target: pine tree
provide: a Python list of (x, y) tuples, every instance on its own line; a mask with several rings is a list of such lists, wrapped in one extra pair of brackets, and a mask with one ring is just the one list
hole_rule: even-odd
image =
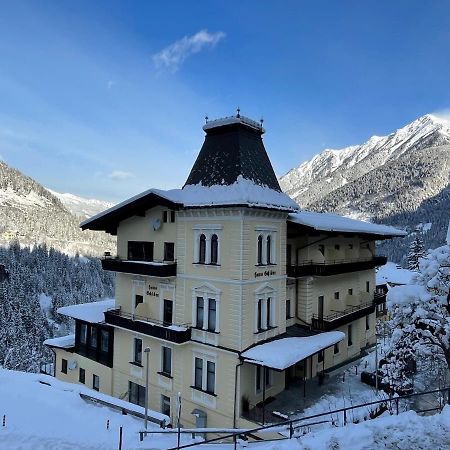
[(408, 270), (419, 271), (419, 260), (425, 256), (423, 241), (418, 233), (410, 245), (410, 250), (407, 256)]

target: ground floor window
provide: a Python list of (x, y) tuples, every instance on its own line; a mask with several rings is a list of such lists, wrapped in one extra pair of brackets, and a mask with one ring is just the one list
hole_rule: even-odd
[(99, 391), (99, 383), (100, 385), (99, 376), (94, 374), (93, 374), (93, 389), (97, 391)]
[(67, 374), (67, 361), (66, 359), (62, 359), (61, 362), (61, 372), (65, 374)]
[(262, 386), (263, 378), (264, 378), (266, 388), (271, 386), (271, 382), (272, 374), (270, 369), (259, 366), (256, 366), (256, 391), (260, 391), (262, 390)]
[(366, 317), (366, 331), (370, 329), (370, 317), (368, 314)]
[(324, 360), (324, 350), (321, 350), (318, 354), (318, 362), (323, 362)]
[(85, 384), (85, 369), (81, 368), (79, 370), (79, 382)]
[(352, 332), (352, 325), (348, 325), (347, 337), (348, 345), (348, 346), (352, 346), (353, 345)]
[(292, 317), (291, 314), (291, 301), (292, 300), (288, 299), (286, 301), (286, 319), (290, 319)]
[(338, 354), (339, 352), (339, 343), (335, 343), (337, 344), (334, 344), (334, 354)]
[(161, 395), (161, 412), (169, 417), (170, 417), (170, 406), (171, 408), (170, 402), (170, 398), (164, 395)]
[(140, 406), (145, 407), (145, 387), (139, 385), (130, 381), (129, 382), (129, 402), (136, 404)]

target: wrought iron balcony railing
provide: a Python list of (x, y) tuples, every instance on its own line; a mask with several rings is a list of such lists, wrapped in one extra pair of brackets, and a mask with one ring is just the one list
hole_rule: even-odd
[(175, 261), (171, 262), (140, 261), (133, 261), (117, 258), (109, 257), (107, 256), (102, 259), (102, 268), (105, 270), (126, 273), (151, 276), (160, 277), (171, 277), (176, 276), (177, 269), (177, 265)]
[(116, 326), (148, 335), (154, 337), (173, 342), (179, 344), (187, 342), (191, 339), (191, 329), (190, 324), (180, 324), (168, 323), (154, 319), (124, 312), (119, 308), (116, 309), (105, 311), (105, 322), (110, 325)]
[(313, 314), (312, 321), (312, 326), (317, 329), (327, 331), (335, 329), (341, 326), (352, 322), (374, 312), (375, 308), (375, 302), (373, 301), (362, 303), (360, 305), (352, 306), (342, 311), (334, 311), (329, 314), (321, 316), (317, 314)]
[(323, 262), (317, 262), (310, 260), (301, 261), (296, 265), (287, 265), (287, 276), (294, 278), (305, 276), (327, 276), (345, 273), (372, 269), (378, 266), (385, 265), (387, 261), (386, 256), (376, 256), (369, 258), (331, 260), (327, 260)]

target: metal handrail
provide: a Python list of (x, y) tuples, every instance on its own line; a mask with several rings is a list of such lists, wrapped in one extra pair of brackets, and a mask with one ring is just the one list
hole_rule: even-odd
[[(447, 404), (450, 404), (450, 387), (423, 392), (414, 393), (391, 397), (380, 400), (350, 406), (305, 417), (285, 421), (280, 423), (267, 425), (252, 429), (247, 431), (237, 430), (236, 432), (230, 433), (214, 438), (202, 441), (170, 448), (169, 450), (179, 450), (198, 446), (214, 442), (218, 442), (227, 439), (233, 439), (235, 442), (238, 436), (248, 436), (258, 432), (262, 432), (266, 430), (280, 430), (289, 432), (289, 436), (284, 439), (293, 439), (295, 430), (299, 428), (309, 425), (309, 423), (301, 423), (309, 420), (339, 413), (343, 413), (343, 422), (345, 426), (348, 422), (347, 417), (347, 412), (358, 408), (376, 405), (390, 404), (391, 409), (394, 402), (396, 409), (396, 414), (399, 415), (399, 402), (404, 399), (412, 398), (435, 393), (447, 393)], [(151, 431), (139, 432), (143, 436), (151, 433)], [(441, 410), (441, 407), (436, 407), (435, 410)]]
[(143, 321), (151, 325), (160, 326), (165, 328), (169, 328), (171, 326), (175, 326), (187, 328), (191, 327), (191, 323), (185, 323), (181, 324), (173, 322), (169, 324), (166, 322), (160, 320), (147, 317), (125, 312), (121, 311), (121, 307), (114, 307), (107, 309), (107, 312), (114, 315), (121, 316), (134, 321)]
[(106, 260), (121, 261), (125, 262), (142, 263), (150, 263), (148, 262), (160, 263), (166, 265), (176, 264), (177, 260), (156, 260), (154, 259), (150, 260), (138, 259), (134, 260), (130, 260), (126, 258), (120, 257), (119, 255), (115, 255), (115, 256), (110, 254), (108, 255), (104, 254), (101, 260)]
[(321, 316), (321, 317), (317, 314), (313, 314), (312, 318), (325, 321), (332, 321), (360, 310), (374, 306), (374, 302), (372, 299), (370, 302), (366, 302), (359, 305), (356, 305), (346, 309), (342, 311), (337, 311), (331, 314)]
[(352, 263), (369, 262), (375, 261), (386, 257), (377, 255), (369, 258), (342, 259), (334, 260), (317, 261), (311, 260), (302, 260), (295, 264), (288, 264), (287, 267), (298, 267), (314, 265), (319, 265), (323, 266), (330, 265), (348, 264)]

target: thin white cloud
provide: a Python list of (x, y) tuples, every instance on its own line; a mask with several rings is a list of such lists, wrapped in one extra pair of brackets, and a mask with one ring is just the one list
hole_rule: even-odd
[(445, 108), (447, 109), (443, 109), (430, 113), (433, 115), (441, 119), (446, 121), (450, 121), (450, 108)]
[(120, 181), (128, 179), (134, 176), (133, 175), (133, 174), (129, 172), (117, 170), (115, 170), (108, 174), (108, 178), (109, 178), (115, 181)]
[(111, 80), (110, 79), (107, 83), (107, 88), (110, 89), (116, 84), (115, 81)]
[(199, 52), (206, 47), (213, 47), (221, 40), (225, 38), (225, 33), (221, 31), (213, 33), (210, 33), (206, 30), (202, 30), (191, 36), (184, 36), (181, 40), (176, 41), (159, 52), (153, 55), (153, 62), (157, 68), (165, 68), (174, 72), (178, 70), (183, 62), (191, 55)]

